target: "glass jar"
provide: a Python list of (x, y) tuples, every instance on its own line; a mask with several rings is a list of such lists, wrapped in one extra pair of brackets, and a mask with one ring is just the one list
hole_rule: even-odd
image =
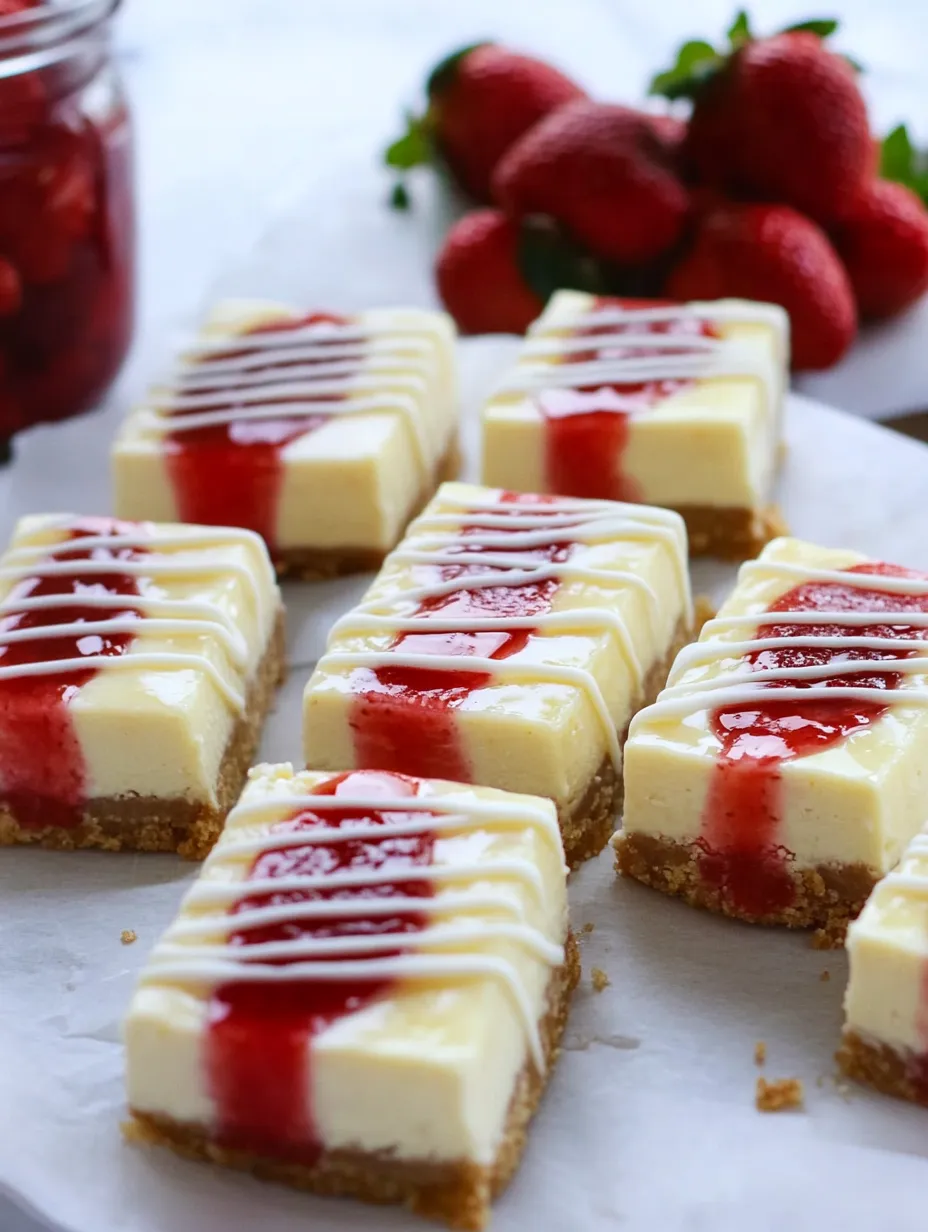
[(131, 342), (134, 301), (134, 210), (130, 122), (125, 99), (110, 57), (110, 19), (120, 0), (0, 0), (0, 448), (7, 447), (13, 433), (36, 422), (62, 419), (93, 407), (115, 378)]

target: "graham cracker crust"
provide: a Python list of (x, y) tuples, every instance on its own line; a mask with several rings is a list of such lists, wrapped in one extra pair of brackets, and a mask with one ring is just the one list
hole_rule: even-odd
[[(379, 570), (394, 545), (389, 549), (353, 547), (334, 547), (324, 548), (302, 547), (272, 550), (272, 558), (278, 577), (282, 579), (310, 581), (325, 580), (361, 572), (373, 572)], [(419, 515), (442, 483), (457, 478), (461, 467), (462, 459), (458, 436), (454, 434), (445, 453), (439, 461), (431, 479), (426, 485), (417, 503), (408, 516), (406, 525)]]
[(688, 535), (690, 556), (708, 555), (727, 560), (740, 561), (756, 557), (766, 544), (774, 538), (788, 533), (788, 527), (780, 510), (774, 504), (762, 509), (685, 505), (672, 507), (684, 518)]
[(208, 854), (222, 830), (226, 816), (240, 794), (260, 738), (261, 731), (276, 689), (286, 676), (284, 614), (280, 610), (270, 640), (247, 693), (245, 709), (232, 730), (218, 773), (215, 807), (204, 801), (131, 795), (91, 799), (85, 804), (82, 823), (73, 828), (47, 827), (40, 829), (22, 828), (8, 809), (0, 807), (0, 847), (31, 843), (54, 851), (94, 848), (112, 851), (175, 852), (189, 859), (202, 859)]
[[(611, 838), (624, 803), (624, 780), (607, 755), (590, 781), (580, 802), (571, 811), (559, 806), (558, 815), (568, 866), (573, 869), (602, 851)], [(670, 647), (665, 656), (654, 663), (644, 677), (639, 703), (633, 706), (626, 725), (620, 737), (620, 745), (624, 746), (631, 720), (639, 709), (651, 704), (664, 686), (671, 667), (680, 649), (696, 637), (705, 617), (702, 609), (697, 609), (695, 630), (681, 619), (674, 633)]]
[(493, 1200), (503, 1191), (516, 1170), (524, 1150), (528, 1126), (537, 1109), (557, 1057), (566, 1022), (570, 998), (580, 976), (579, 950), (572, 932), (567, 933), (564, 964), (551, 974), (540, 1029), (546, 1064), (544, 1073), (537, 1072), (529, 1057), (519, 1075), (509, 1105), (503, 1137), (494, 1162), (488, 1166), (467, 1161), (399, 1160), (384, 1152), (373, 1153), (347, 1150), (324, 1151), (313, 1165), (281, 1161), (221, 1147), (212, 1140), (206, 1127), (177, 1123), (170, 1118), (129, 1109), (133, 1119), (122, 1128), (129, 1141), (167, 1147), (186, 1157), (246, 1171), (261, 1179), (279, 1182), (326, 1197), (350, 1197), (381, 1205), (403, 1205), (415, 1213), (468, 1232), (478, 1232), (485, 1227)]
[(793, 903), (782, 910), (765, 913), (754, 913), (732, 904), (719, 885), (705, 881), (698, 866), (705, 853), (698, 843), (683, 843), (653, 835), (622, 830), (614, 838), (617, 871), (667, 895), (681, 898), (690, 905), (755, 924), (819, 929), (816, 941), (820, 948), (834, 948), (842, 944), (848, 923), (861, 911), (881, 874), (863, 864), (821, 864), (812, 868), (790, 870), (795, 893)]
[(908, 1051), (900, 1051), (887, 1044), (868, 1039), (845, 1027), (841, 1046), (835, 1058), (841, 1071), (846, 1077), (869, 1086), (884, 1094), (928, 1107), (928, 1083), (915, 1081), (913, 1076), (920, 1070), (924, 1073), (928, 1068), (925, 1061)]

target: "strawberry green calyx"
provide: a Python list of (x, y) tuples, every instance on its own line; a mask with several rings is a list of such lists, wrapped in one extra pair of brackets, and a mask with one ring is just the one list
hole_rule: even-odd
[(596, 256), (568, 236), (555, 220), (547, 215), (535, 214), (520, 219), (516, 258), (518, 269), (527, 286), (544, 302), (559, 288), (582, 291), (595, 295), (615, 295), (639, 298), (653, 296), (659, 293), (666, 270), (656, 263), (639, 267), (622, 266)]
[(400, 174), (391, 192), (390, 203), (394, 209), (408, 209), (409, 197), (402, 174), (417, 166), (437, 163), (440, 159), (437, 138), (438, 115), (437, 110), (441, 95), (452, 82), (460, 64), (472, 51), (487, 44), (479, 42), (469, 45), (443, 58), (431, 71), (426, 81), (426, 93), (429, 101), (426, 110), (420, 115), (407, 110), (405, 117), (406, 126), (404, 132), (387, 146), (383, 156), (385, 165)]
[[(724, 69), (732, 55), (755, 39), (747, 12), (739, 10), (726, 33), (728, 46), (720, 49), (703, 40), (690, 40), (680, 48), (676, 61), (671, 68), (655, 75), (650, 84), (649, 93), (673, 100), (684, 98), (693, 99), (702, 93), (711, 80)], [(838, 29), (838, 21), (824, 19), (812, 19), (789, 26), (781, 33), (812, 33), (824, 40)]]
[(928, 203), (928, 154), (914, 146), (904, 124), (898, 126), (890, 132), (882, 142), (879, 172), (881, 178), (903, 184), (916, 193), (924, 202)]

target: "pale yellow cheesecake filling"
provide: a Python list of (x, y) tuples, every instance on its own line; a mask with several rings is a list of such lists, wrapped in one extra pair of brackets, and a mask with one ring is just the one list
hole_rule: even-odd
[[(643, 682), (649, 670), (667, 656), (676, 630), (689, 619), (689, 590), (683, 522), (671, 512), (605, 502), (574, 501), (527, 506), (505, 503), (499, 491), (466, 484), (446, 484), (408, 531), (359, 606), (337, 624), (304, 694), (304, 742), (307, 765), (326, 768), (358, 765), (353, 708), (371, 681), (370, 671), (407, 662), (405, 647), (393, 643), (440, 572), (444, 552), (479, 543), (480, 535), (460, 530), (488, 515), (503, 521), (519, 515), (524, 540), (577, 540), (567, 561), (539, 574), (537, 560), (514, 561), (512, 572), (492, 574), (490, 580), (511, 586), (540, 576), (557, 580), (545, 612), (525, 619), (535, 632), (517, 652), (495, 662), (481, 660), (478, 669), (491, 677), (453, 708), (454, 724), (470, 772), (467, 780), (548, 796), (565, 805), (576, 803), (605, 759), (617, 760), (617, 741), (642, 697)], [(441, 628), (442, 611), (435, 611), (417, 627), (424, 633)], [(486, 617), (491, 629), (518, 628), (504, 616)], [(498, 527), (485, 532), (490, 554), (494, 541), (503, 544)], [(439, 664), (427, 654), (415, 661), (425, 670)], [(446, 620), (464, 630), (469, 624), (450, 611)], [(498, 554), (474, 557), (500, 562)], [(572, 519), (576, 527), (557, 528)], [(456, 661), (466, 669), (467, 656)]]
[[(454, 327), (444, 314), (412, 309), (375, 309), (350, 315), (348, 324), (332, 328), (324, 346), (312, 340), (297, 349), (283, 336), (287, 350), (268, 349), (269, 357), (279, 362), (293, 355), (305, 362), (280, 368), (268, 385), (268, 374), (236, 367), (235, 341), (252, 330), (299, 318), (297, 310), (279, 304), (245, 300), (221, 302), (207, 319), (194, 345), (179, 357), (177, 371), (188, 383), (184, 402), (170, 379), (152, 389), (147, 399), (128, 416), (112, 448), (114, 504), (119, 516), (170, 521), (179, 518), (179, 503), (165, 454), (166, 416), (191, 407), (191, 392), (208, 408), (210, 372), (198, 373), (198, 362), (226, 345), (232, 357), (221, 372), (223, 397), (244, 401), (252, 413), (273, 415), (277, 395), (299, 400), (307, 414), (322, 400), (326, 405), (325, 418), (281, 448), (282, 480), (273, 517), (273, 540), (277, 549), (388, 548), (396, 541), (410, 515), (434, 483), (436, 472), (452, 445), (458, 420), (454, 356)], [(284, 416), (288, 406), (282, 402), (276, 409)]]
[[(758, 560), (742, 566), (737, 587), (713, 620), (705, 624), (697, 644), (682, 651), (657, 702), (635, 715), (625, 750), (625, 831), (689, 843), (700, 837), (712, 780), (722, 746), (711, 725), (713, 707), (740, 700), (748, 710), (757, 693), (742, 697), (738, 690), (755, 688), (745, 655), (764, 630), (756, 619), (792, 587), (862, 564), (867, 558), (855, 551), (824, 548), (785, 537), (770, 543)], [(924, 822), (923, 776), (928, 754), (928, 668), (920, 651), (906, 666), (898, 690), (883, 693), (888, 708), (883, 715), (822, 750), (783, 761), (777, 768), (780, 786), (777, 840), (794, 858), (798, 868), (825, 863), (862, 863), (879, 872), (888, 871), (900, 857), (908, 841)], [(922, 593), (926, 583), (857, 575), (857, 582), (878, 589), (895, 585)], [(829, 625), (828, 609), (808, 616), (809, 621)], [(904, 613), (894, 623), (918, 622), (918, 614)], [(900, 640), (899, 654), (910, 655), (910, 646)], [(779, 688), (764, 697), (773, 700), (785, 695)], [(817, 686), (817, 696), (828, 696), (826, 688)], [(838, 631), (853, 636), (852, 626)]]
[(897, 868), (876, 885), (861, 915), (848, 928), (847, 943), (850, 975), (844, 1003), (846, 1028), (873, 1042), (885, 1044), (899, 1051), (928, 1052), (928, 984), (925, 973), (928, 968), (928, 836), (923, 831), (913, 839)]
[[(359, 1011), (347, 1013), (306, 1041), (306, 1089), (295, 1096), (307, 1107), (317, 1148), (388, 1152), (397, 1159), (492, 1162), (500, 1142), (517, 1077), (525, 1066), (538, 1064), (538, 1030), (552, 973), (562, 961), (567, 919), (564, 860), (554, 808), (548, 801), (452, 783), (420, 780), (416, 799), (424, 810), (433, 805), (439, 816), (422, 815), (435, 832), (431, 861), (416, 873), (432, 885), (425, 926), (414, 935), (412, 948), (393, 961), (391, 987)], [(248, 894), (243, 882), (258, 854), (287, 839), (272, 833), (278, 822), (303, 808), (321, 807), (307, 795), (331, 776), (283, 767), (258, 766), (196, 883), (144, 969), (125, 1024), (128, 1103), (135, 1110), (218, 1131), (221, 1111), (209, 1079), (208, 1013), (211, 993), (223, 981), (243, 976), (239, 955), (222, 948), (234, 921), (227, 908)], [(331, 957), (351, 974), (351, 962), (363, 963), (370, 946)], [(279, 964), (267, 977), (277, 984), (295, 978), (294, 968)], [(324, 957), (313, 940), (301, 942), (298, 958)], [(382, 788), (370, 794), (371, 807), (385, 808), (391, 801)], [(350, 792), (364, 796), (363, 775)], [(396, 798), (393, 808), (410, 807), (409, 798)]]
[[(582, 292), (558, 291), (530, 332), (516, 365), (483, 409), (482, 482), (523, 491), (551, 490), (546, 468), (546, 424), (538, 400), (539, 393), (565, 387), (595, 388), (612, 382), (672, 379), (676, 371), (692, 377), (688, 386), (658, 397), (651, 405), (630, 415), (622, 456), (615, 459), (616, 472), (636, 488), (636, 498), (646, 503), (681, 507), (756, 508), (770, 499), (781, 427), (788, 363), (788, 323), (780, 308), (734, 300), (673, 306), (667, 309), (623, 310), (609, 315), (626, 319), (625, 329), (660, 312), (669, 319), (694, 318), (711, 322), (716, 336), (709, 349), (693, 357), (674, 355), (667, 335), (598, 334), (584, 339), (572, 337), (574, 331), (596, 325), (595, 297)], [(588, 365), (568, 364), (569, 347), (605, 348), (612, 344), (612, 357)], [(636, 352), (629, 357), (622, 354), (623, 346)]]
[[(244, 713), (246, 696), (279, 617), (280, 597), (265, 547), (257, 536), (237, 530), (147, 523), (125, 527), (121, 538), (144, 551), (131, 565), (118, 560), (99, 568), (118, 574), (130, 568), (140, 595), (126, 597), (123, 607), (138, 608), (141, 615), (131, 626), (134, 635), (124, 655), (102, 660), (93, 678), (75, 690), (66, 702), (84, 761), (87, 798), (130, 795), (191, 799), (216, 805), (217, 773), (233, 729)], [(0, 564), (0, 604), (16, 610), (22, 587), (55, 551), (89, 542), (68, 537), (72, 518), (57, 515), (33, 515), (20, 520)], [(73, 599), (78, 604), (94, 603), (93, 575), (87, 575), (86, 596)], [(77, 560), (72, 572), (83, 577), (88, 562)], [(101, 607), (99, 616), (104, 622), (113, 612)], [(101, 538), (103, 548), (116, 541)], [(49, 601), (66, 607), (64, 598)], [(89, 633), (88, 651), (96, 634)]]

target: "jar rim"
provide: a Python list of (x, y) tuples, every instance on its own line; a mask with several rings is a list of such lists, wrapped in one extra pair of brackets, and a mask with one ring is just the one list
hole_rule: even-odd
[(37, 56), (44, 61), (58, 59), (57, 50), (91, 32), (107, 21), (119, 6), (121, 0), (42, 0), (38, 5), (0, 17), (0, 62), (25, 56)]

